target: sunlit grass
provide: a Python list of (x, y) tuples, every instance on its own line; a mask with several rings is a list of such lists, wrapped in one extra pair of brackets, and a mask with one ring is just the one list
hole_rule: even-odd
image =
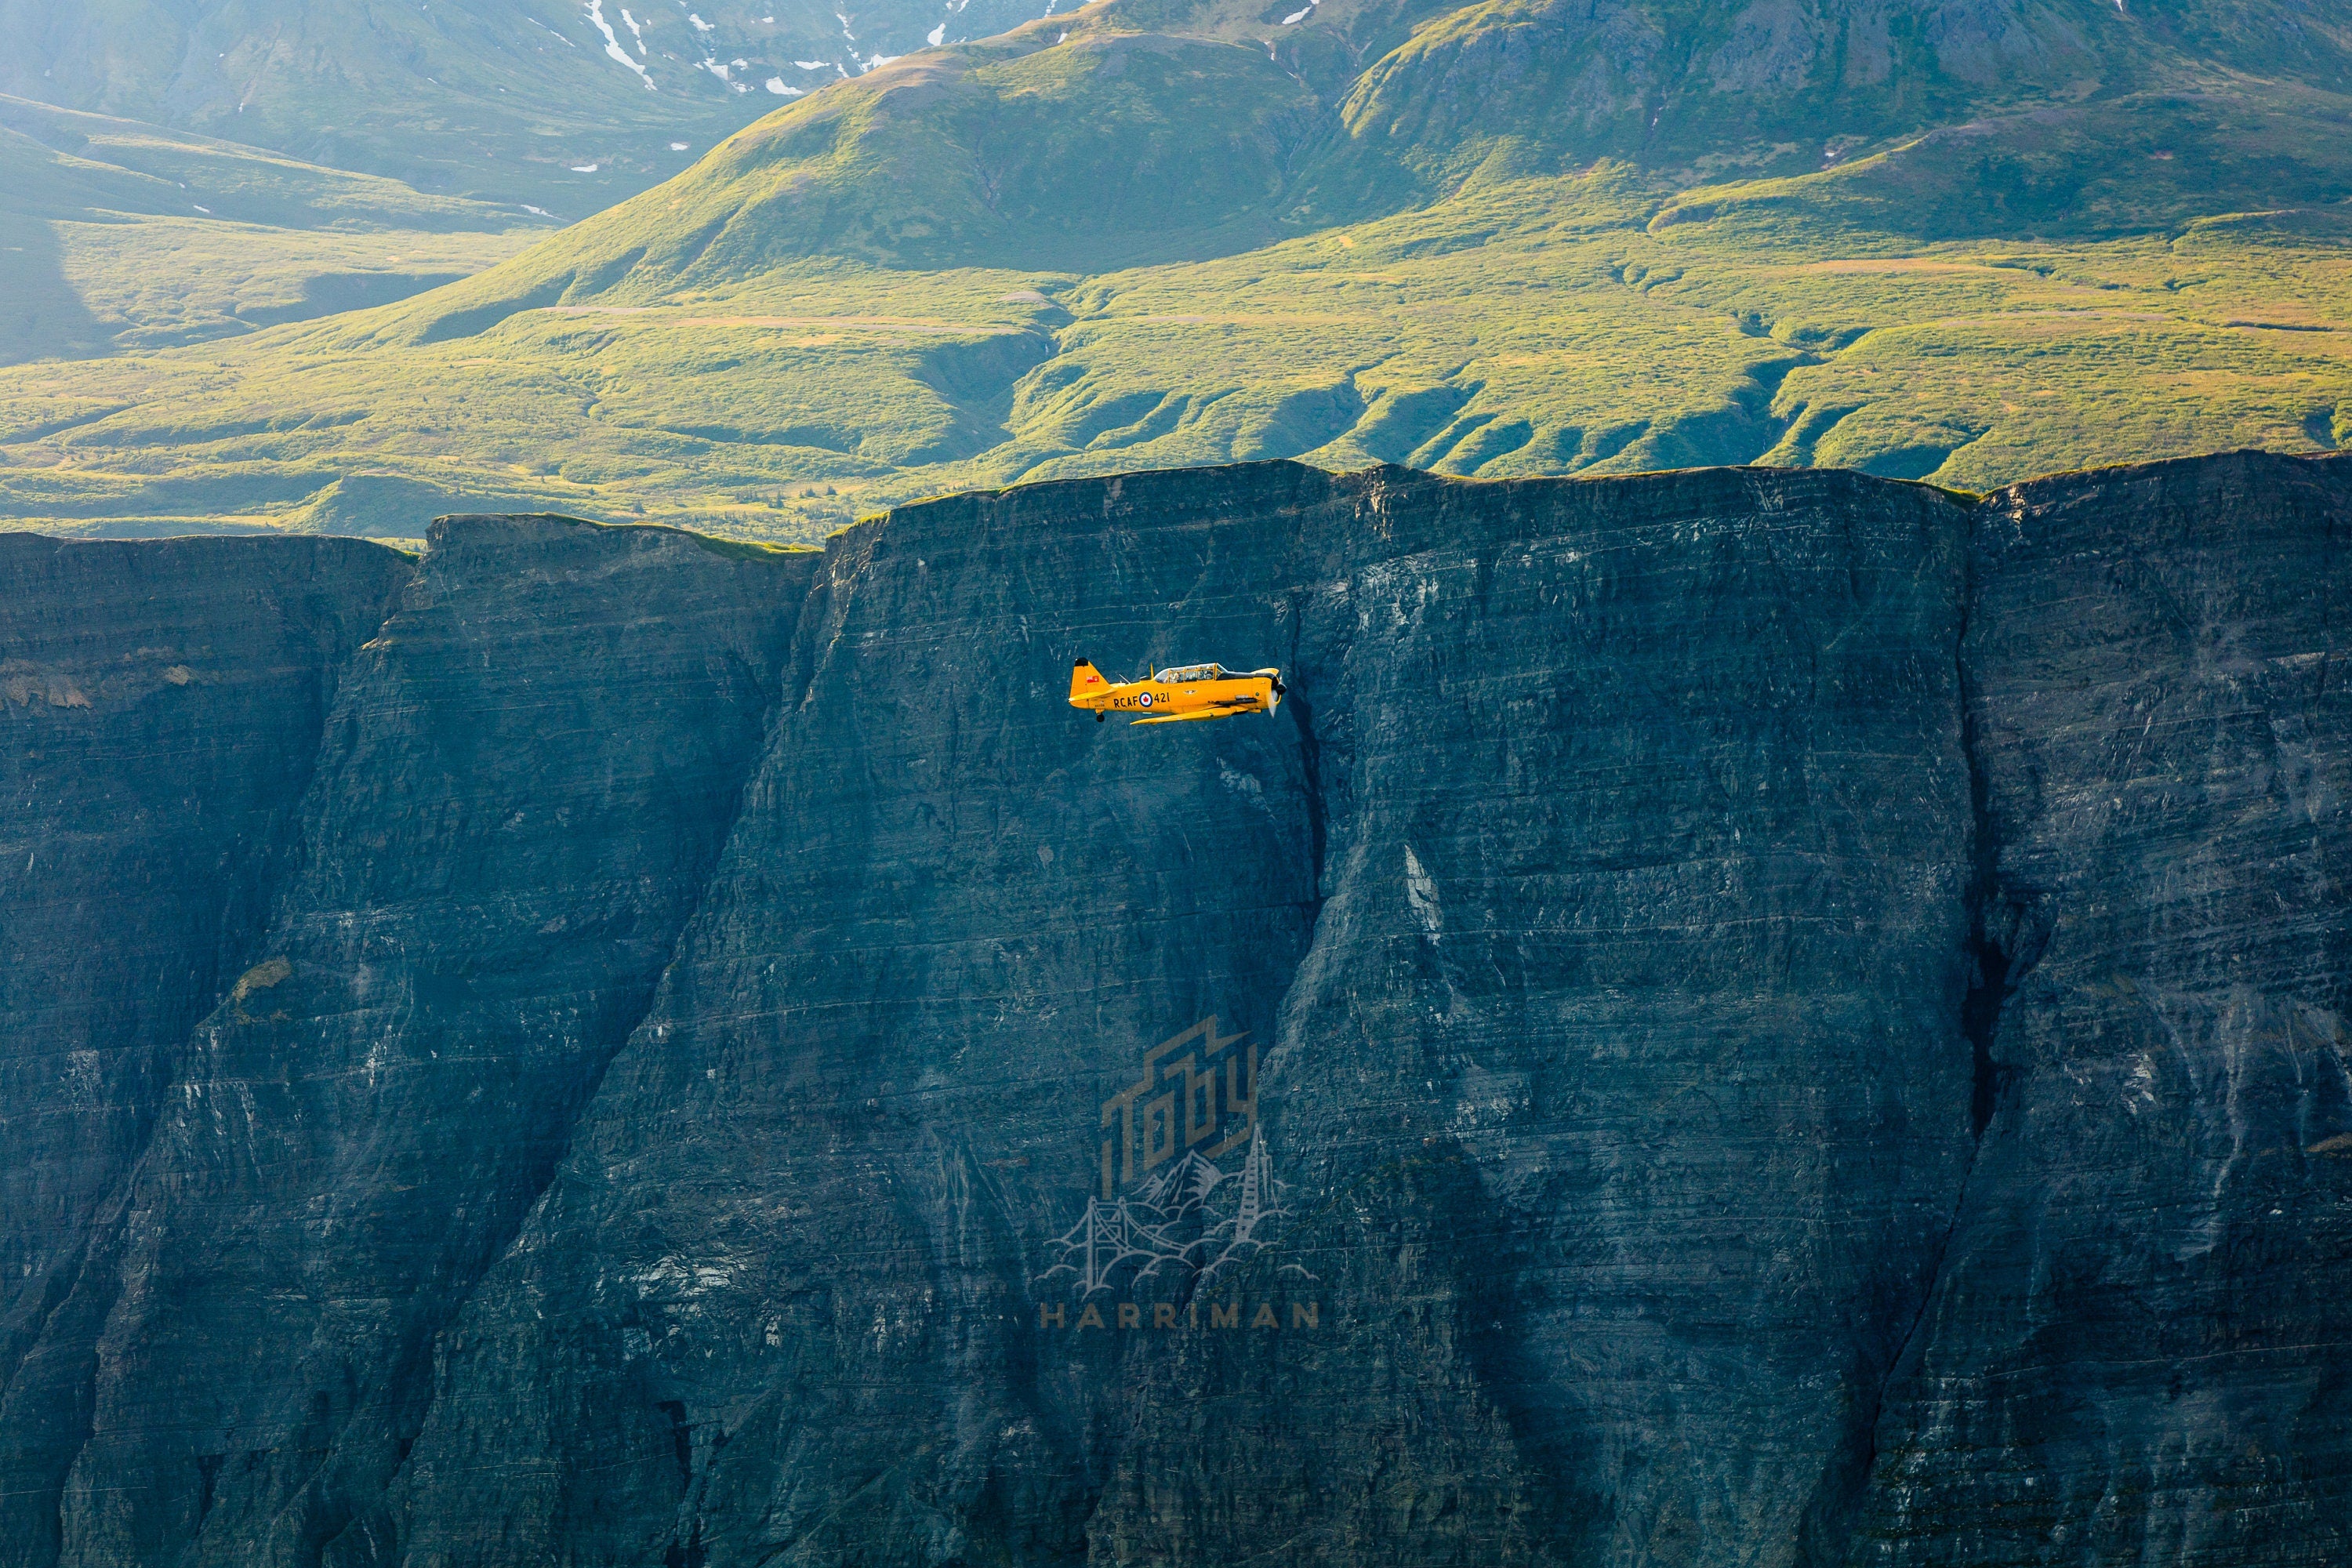
[(1068, 475), (1294, 455), (1339, 468), (1388, 460), (1483, 478), (1722, 463), (1828, 463), (1977, 489), (2046, 472), (2250, 445), (2311, 450), (2342, 438), (2352, 389), (2352, 255), (2334, 210), (2223, 218), (2110, 240), (1912, 240), (1831, 222), (1787, 199), (1656, 225), (1665, 197), (1608, 168), (1587, 176), (1475, 185), (1433, 206), (1202, 260), (1085, 274), (1068, 268), (902, 268), (811, 258), (724, 279), (501, 310), (455, 334), (436, 323), (564, 259), (562, 242), (466, 285), (382, 310), (188, 349), (0, 373), (0, 509), (39, 528), (250, 521), (414, 536), (433, 510), (537, 508), (803, 542), (909, 496)]

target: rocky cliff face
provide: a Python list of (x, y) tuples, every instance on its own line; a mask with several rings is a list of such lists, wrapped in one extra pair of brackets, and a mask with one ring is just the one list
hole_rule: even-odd
[(123, 1276), (115, 1266), (129, 1175), (184, 1063), (191, 1031), (234, 982), (266, 919), (271, 890), (298, 847), (298, 807), (317, 764), (326, 717), (357, 646), (374, 633), (413, 565), (394, 552), (349, 540), (215, 541), (74, 544), (21, 534), (0, 536), (0, 1563), (53, 1563), (58, 1553), (57, 1488), (90, 1433), (91, 1355)]
[(2352, 1055), (2344, 1029), (2352, 953), (2344, 904), (2352, 861), (2352, 714), (2345, 601), (2352, 497), (2343, 467), (2235, 458), (2026, 486), (1992, 500), (1978, 527), (1978, 582), (1964, 662), (1986, 819), (1978, 949), (2006, 1005), (1976, 1019), (1983, 1146), (1953, 1215), (1935, 1287), (1886, 1392), (1868, 1497), (1849, 1551), (1866, 1562), (2338, 1563), (2352, 1557), (2352, 1434), (2342, 1350), (2352, 1331)]
[[(1274, 464), (1045, 486), (909, 508), (810, 557), (740, 556), (674, 533), (513, 518), (445, 521), (421, 566), (362, 545), (9, 545), (10, 763), (0, 912), (13, 941), (5, 1180), (7, 1562), (47, 1563), (1852, 1563), (2335, 1562), (2345, 1554), (2352, 1076), (2339, 1026), (2347, 950), (2346, 466), (2241, 456), (2047, 481), (1978, 503), (1843, 473), (1722, 471), (1496, 486)], [(1060, 700), (1075, 656), (1119, 670), (1197, 658), (1284, 667), (1291, 693), (1275, 716), (1139, 729), (1089, 723)], [(243, 626), (227, 674), (111, 696), (24, 637), (74, 637), (89, 668), (145, 668), (173, 626), (224, 614)], [(221, 766), (172, 763), (177, 696), (246, 689), (219, 717)], [(139, 815), (88, 806), (134, 766), (184, 792)], [(147, 866), (203, 889), (208, 854), (217, 906), (142, 900)], [(110, 1090), (80, 1078), (72, 1036), (105, 1039)]]

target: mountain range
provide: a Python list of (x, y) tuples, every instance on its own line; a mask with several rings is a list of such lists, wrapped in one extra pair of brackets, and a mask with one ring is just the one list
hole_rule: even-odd
[[(2345, 237), (2352, 216), (2352, 24), (2340, 5), (2136, 6), (2109, 0), (1359, 3), (1099, 2), (958, 42), (1012, 16), (834, 15), (824, 48), (809, 16), (778, 11), (584, 12), (562, 26), (619, 23), (614, 57), (575, 41), (515, 44), (552, 19), (491, 6), (353, 29), (419, 63), (462, 52), (438, 98), (356, 141), (326, 141), (314, 93), (355, 69), (339, 52), (270, 52), (271, 145), (511, 202), (524, 165), (637, 193), (546, 237), (481, 223), (458, 280), (375, 307), (171, 349), (172, 321), (116, 332), (100, 358), (29, 360), (88, 332), (30, 337), (0, 379), (0, 510), (27, 526), (114, 533), (277, 526), (413, 537), (436, 509), (523, 506), (807, 542), (871, 510), (940, 490), (1138, 468), (1293, 456), (1340, 469), (1389, 460), (1476, 478), (1726, 464), (1835, 465), (1975, 490), (2062, 468), (2237, 447), (2330, 449), (2352, 429)], [(55, 46), (60, 94), (200, 127), (247, 120), (188, 51), (160, 75)], [(680, 167), (566, 138), (566, 115), (683, 141)]]
[(0, 19), (14, 45), (0, 70), (0, 92), (226, 139), (322, 164), (399, 179), (428, 192), (533, 204), (572, 218), (669, 176), (721, 137), (783, 100), (946, 38), (979, 37), (1029, 19), (1047, 0), (921, 0), (844, 10), (823, 0), (99, 0), (66, 6), (6, 0)]

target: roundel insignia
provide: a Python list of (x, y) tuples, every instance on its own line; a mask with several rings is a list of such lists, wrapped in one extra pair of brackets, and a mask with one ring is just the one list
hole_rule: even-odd
[(1147, 708), (1152, 705), (1153, 700), (1153, 694), (1146, 692), (1139, 695), (1139, 705)]

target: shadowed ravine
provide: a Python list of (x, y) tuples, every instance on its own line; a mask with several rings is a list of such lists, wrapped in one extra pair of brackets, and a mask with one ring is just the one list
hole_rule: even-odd
[[(2352, 1070), (2343, 1032), (2351, 752), (2345, 461), (2239, 454), (2035, 481), (1981, 500), (1842, 471), (1730, 470), (1487, 484), (1272, 463), (1065, 482), (921, 503), (794, 556), (543, 517), (443, 519), (422, 562), (340, 539), (80, 543), (0, 536), (0, 1563), (13, 1564), (1559, 1563), (2334, 1563), (2347, 1554), (2344, 1352), (2352, 1337)], [(1063, 704), (1077, 656), (1117, 673), (1193, 658), (1286, 669), (1277, 715), (1133, 731)]]

